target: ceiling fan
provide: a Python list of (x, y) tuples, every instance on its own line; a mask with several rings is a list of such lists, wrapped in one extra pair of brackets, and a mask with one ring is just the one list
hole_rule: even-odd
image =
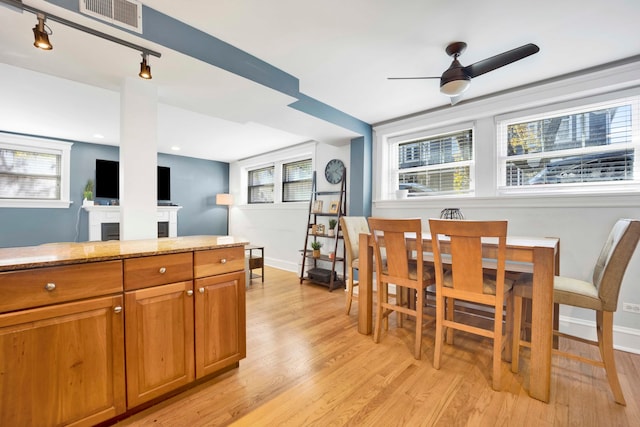
[(462, 97), (463, 92), (467, 90), (470, 85), (471, 79), (539, 52), (539, 48), (537, 45), (530, 43), (496, 55), (467, 66), (462, 66), (457, 58), (463, 53), (467, 46), (466, 42), (453, 42), (447, 46), (446, 53), (453, 58), (451, 65), (440, 77), (387, 77), (391, 80), (418, 79), (440, 79), (440, 91), (444, 94), (450, 97), (451, 105), (455, 105)]

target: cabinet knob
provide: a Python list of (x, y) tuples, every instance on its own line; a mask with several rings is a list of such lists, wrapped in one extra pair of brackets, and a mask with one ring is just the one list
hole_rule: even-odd
[(45, 290), (50, 291), (52, 291), (56, 289), (56, 284), (51, 282), (45, 285)]
[(199, 293), (204, 294), (205, 292), (205, 288), (203, 287), (201, 287), (198, 289)]
[(160, 275), (161, 274), (164, 274), (166, 272), (166, 268), (165, 267), (161, 267), (159, 270)]
[(186, 291), (187, 296), (193, 296), (194, 293), (193, 290), (187, 290), (187, 293)]
[(226, 264), (227, 260), (224, 258), (223, 258), (220, 260), (221, 264)]
[(122, 312), (122, 308), (121, 306), (118, 306), (114, 307), (114, 313), (116, 313), (117, 314)]

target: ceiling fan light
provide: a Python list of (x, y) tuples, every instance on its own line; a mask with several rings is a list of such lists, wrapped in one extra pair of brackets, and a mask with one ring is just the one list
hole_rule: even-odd
[(461, 79), (459, 80), (453, 80), (441, 85), (440, 89), (441, 93), (442, 93), (448, 96), (457, 96), (461, 94), (467, 90), (470, 85), (470, 80), (466, 79)]

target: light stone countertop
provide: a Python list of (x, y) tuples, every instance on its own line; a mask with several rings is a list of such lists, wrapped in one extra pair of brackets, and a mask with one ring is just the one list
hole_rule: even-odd
[(191, 236), (138, 240), (116, 241), (97, 241), (74, 243), (60, 242), (27, 247), (0, 248), (0, 272), (32, 268), (84, 263), (156, 255), (229, 247), (242, 246), (249, 244), (248, 239), (231, 236), (200, 235), (202, 236)]

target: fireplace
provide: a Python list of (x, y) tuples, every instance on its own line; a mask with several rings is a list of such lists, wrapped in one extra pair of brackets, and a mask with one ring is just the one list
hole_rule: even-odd
[[(88, 211), (89, 217), (89, 241), (112, 240), (119, 240), (120, 206), (83, 206), (84, 209)], [(181, 206), (157, 206), (158, 237), (177, 237), (177, 213)]]

